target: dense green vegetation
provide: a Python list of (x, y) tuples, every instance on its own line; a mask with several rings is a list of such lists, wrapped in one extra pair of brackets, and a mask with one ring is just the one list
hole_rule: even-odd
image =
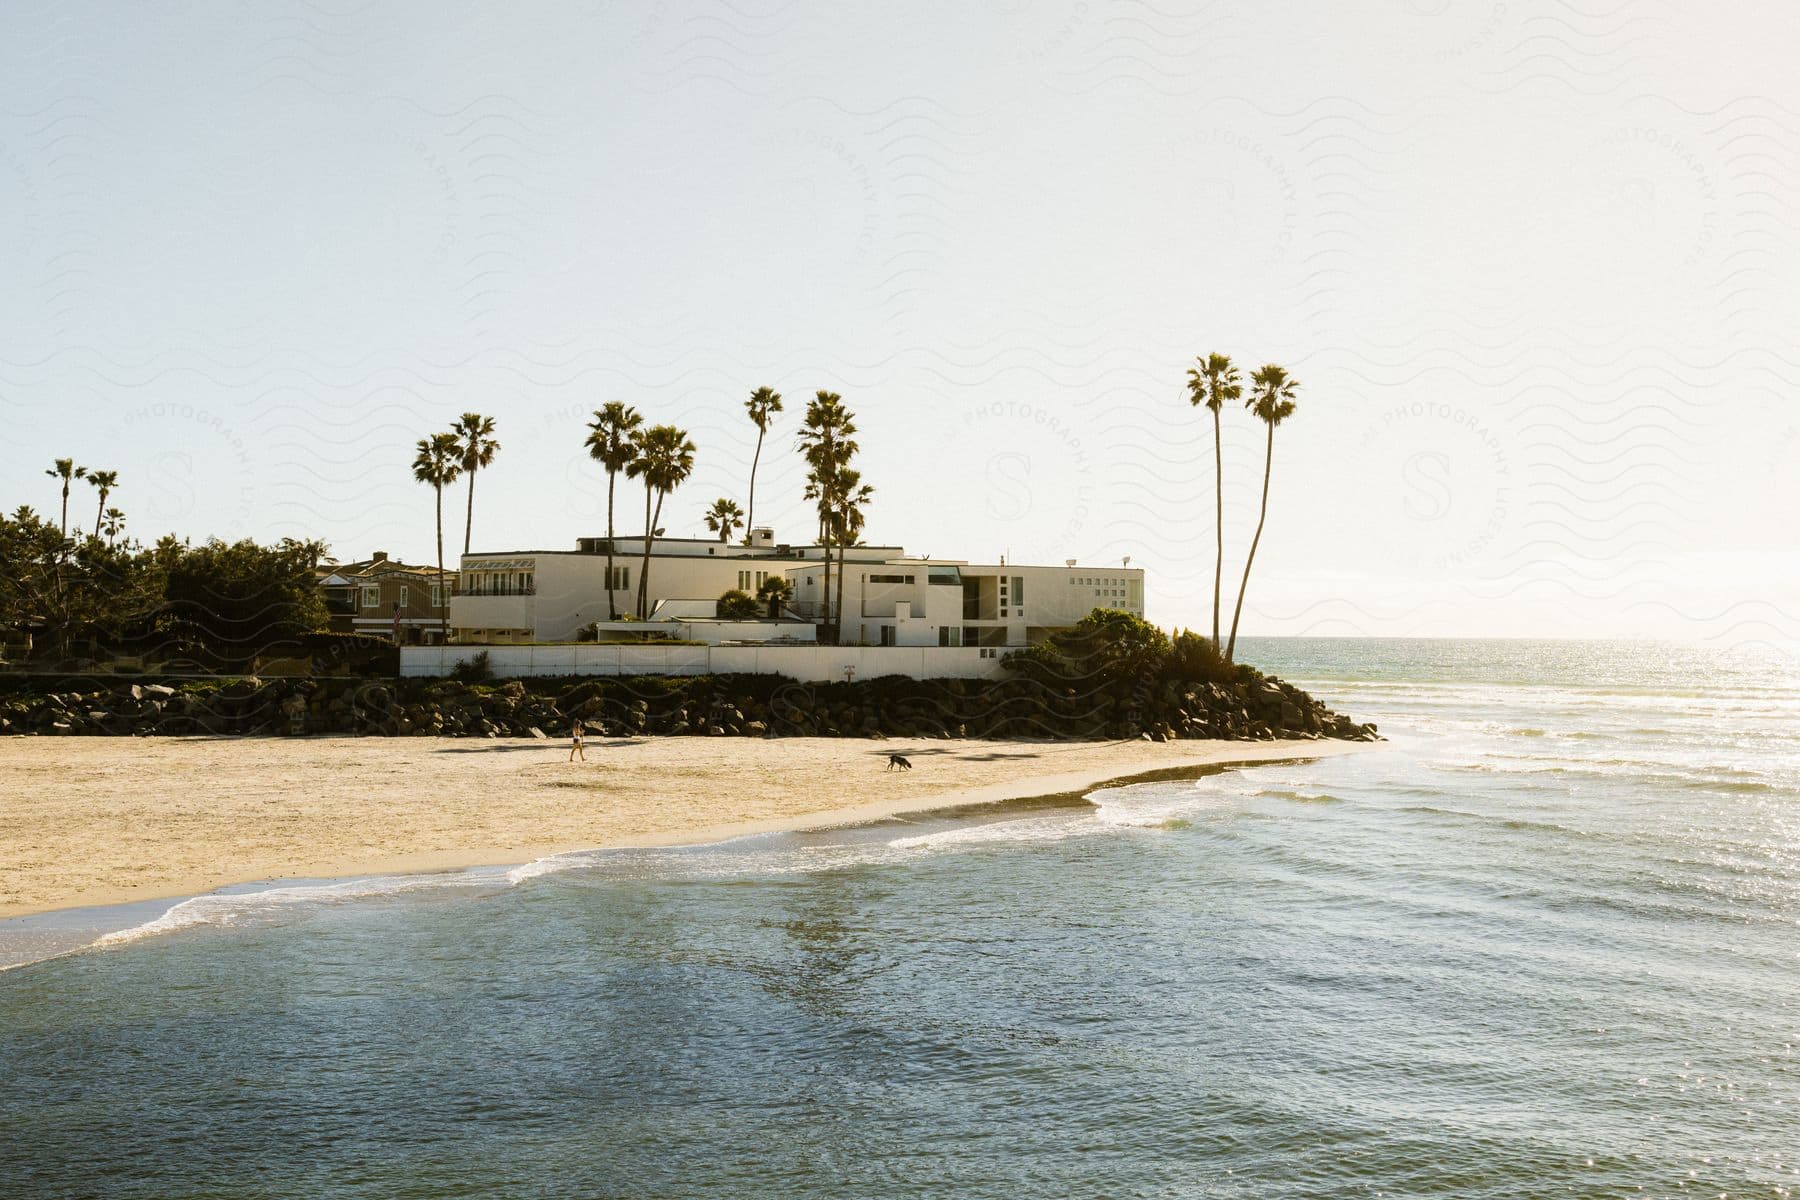
[(320, 543), (285, 540), (273, 546), (213, 540), (195, 546), (167, 536), (149, 547), (90, 536), (76, 541), (26, 507), (0, 518), (0, 632), (11, 659), (23, 657), (28, 644), (35, 657), (48, 662), (130, 655), (182, 660), (202, 669), (238, 666), (276, 650), (303, 653), (304, 639), (326, 628), (327, 613), (313, 572), (326, 548)]

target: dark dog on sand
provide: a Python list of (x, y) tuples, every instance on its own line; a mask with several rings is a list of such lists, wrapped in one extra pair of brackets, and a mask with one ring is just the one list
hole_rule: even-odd
[(888, 770), (892, 770), (897, 767), (903, 770), (912, 770), (912, 765), (908, 759), (902, 755), (897, 753), (893, 753), (888, 756)]

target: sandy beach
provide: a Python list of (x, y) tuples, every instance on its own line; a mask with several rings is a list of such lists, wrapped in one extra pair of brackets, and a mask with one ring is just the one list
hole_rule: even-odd
[[(16, 738), (0, 740), (0, 918), (56, 909), (196, 894), (234, 883), (290, 877), (327, 877), (513, 863), (575, 849), (704, 841), (758, 831), (851, 823), (909, 811), (1051, 794), (1158, 769), (1327, 755), (1368, 748), (1343, 742), (1022, 743), (969, 741), (908, 743), (834, 739), (624, 739), (591, 741), (586, 762), (568, 763), (566, 743), (531, 740), (408, 739)], [(915, 770), (887, 771), (887, 754), (906, 752)]]

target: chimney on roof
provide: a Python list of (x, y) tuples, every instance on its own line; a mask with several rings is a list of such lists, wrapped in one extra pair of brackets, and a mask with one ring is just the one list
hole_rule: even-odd
[(371, 562), (384, 562), (388, 560), (388, 554), (384, 551), (374, 551), (371, 556)]

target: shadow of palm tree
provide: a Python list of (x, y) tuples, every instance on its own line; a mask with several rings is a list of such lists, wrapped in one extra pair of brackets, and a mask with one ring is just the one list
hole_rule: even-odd
[(865, 755), (877, 759), (884, 760), (894, 753), (909, 758), (944, 757), (973, 762), (1019, 759), (1033, 759), (1041, 757), (1041, 752), (1029, 751), (1010, 752), (990, 751), (981, 753), (963, 752), (953, 749), (931, 747), (921, 748), (900, 748), (889, 746), (883, 748), (864, 751)]
[(439, 747), (433, 752), (460, 754), (495, 753), (537, 751), (552, 749), (567, 749), (567, 739), (548, 739), (543, 741), (536, 740), (523, 744), (503, 744), (445, 747)]

